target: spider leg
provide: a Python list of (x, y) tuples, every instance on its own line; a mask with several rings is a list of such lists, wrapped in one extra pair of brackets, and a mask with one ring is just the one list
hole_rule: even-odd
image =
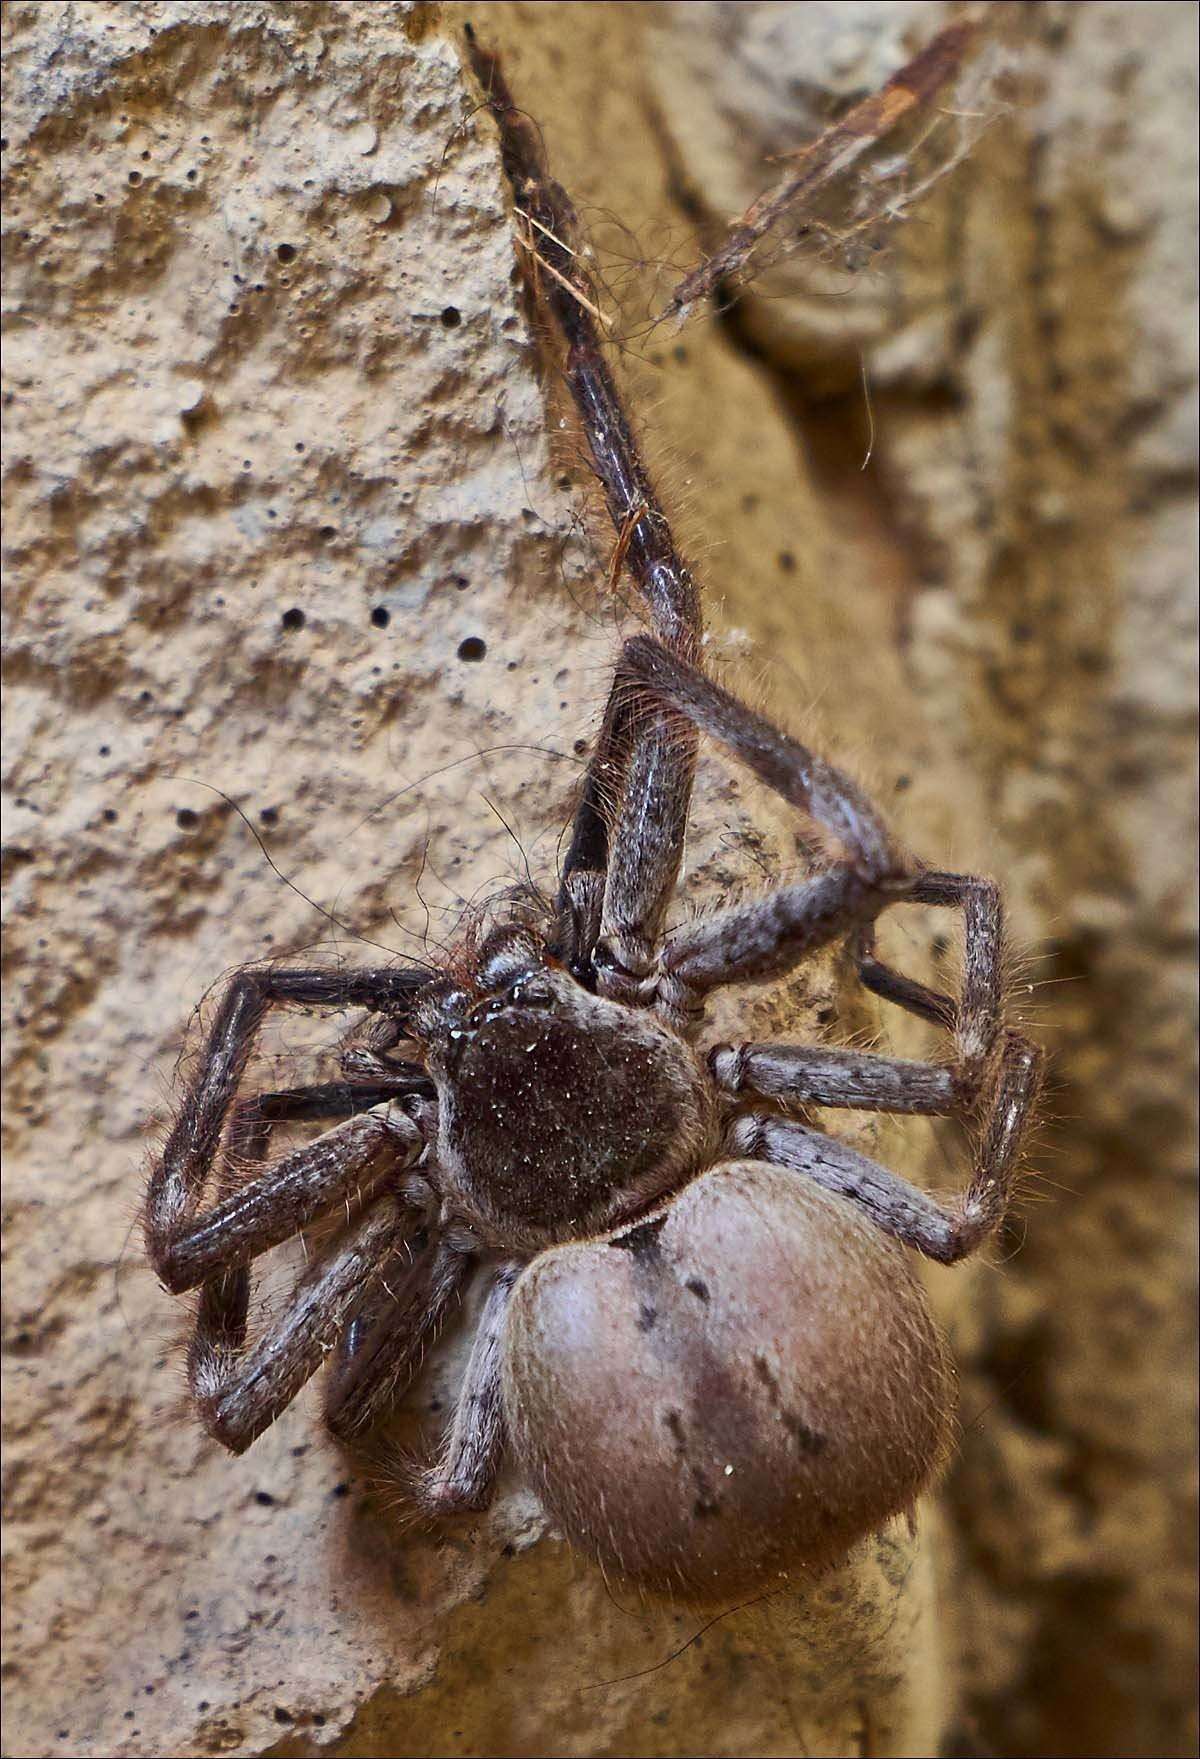
[(1012, 1181), (1021, 1146), (1040, 1085), (1042, 1059), (1039, 1049), (1015, 1031), (1004, 1032), (982, 1106), (982, 1126), (968, 1187), (956, 1206), (948, 1207), (846, 1145), (790, 1120), (771, 1115), (750, 1113), (733, 1121), (729, 1132), (731, 1152), (793, 1168), (826, 1187), (854, 1199), (884, 1229), (939, 1263), (952, 1264), (972, 1252), (1003, 1220), (1009, 1205)]
[[(613, 689), (579, 802), (559, 888), (561, 935), (578, 976), (594, 971), (599, 991), (633, 1002), (651, 1001), (654, 954), (680, 868), (696, 755), (696, 735), (686, 721), (663, 705), (636, 699), (618, 683)], [(468, 33), (468, 52), (499, 132), (503, 162), (525, 227), (523, 262), (531, 289), (549, 310), (566, 345), (565, 375), (619, 541), (614, 569), (627, 568), (663, 642), (687, 659), (698, 655), (702, 630), (701, 599), (654, 490), (601, 345), (595, 292), (576, 241), (577, 219), (569, 198), (548, 171), (539, 132), (513, 101), (497, 61)], [(582, 945), (575, 875), (606, 874), (601, 923), (604, 955), (593, 962), (594, 938)]]
[(923, 1017), (952, 1028), (963, 1077), (978, 1083), (1001, 1028), (1004, 996), (1004, 911), (999, 891), (993, 882), (971, 875), (926, 871), (917, 877), (908, 896), (909, 902), (962, 909), (964, 925), (963, 987), (958, 1002), (919, 985), (875, 959), (872, 924), (859, 933), (855, 950), (863, 983), (874, 992)]
[(624, 645), (620, 672), (726, 746), (766, 783), (814, 822), (828, 842), (831, 867), (810, 880), (780, 887), (749, 904), (735, 906), (682, 927), (667, 937), (660, 956), (659, 1007), (682, 1024), (697, 1014), (705, 991), (731, 981), (761, 981), (783, 974), (814, 949), (870, 922), (885, 905), (910, 894), (919, 869), (896, 845), (871, 802), (849, 777), (782, 732), (651, 637), (637, 636)]
[[(314, 1119), (340, 1119), (363, 1112), (412, 1091), (413, 1083), (405, 1077), (392, 1074), (369, 1082), (331, 1082), (255, 1096), (235, 1106), (230, 1121), (225, 1150), (218, 1173), (216, 1195), (220, 1201), (246, 1185), (245, 1168), (265, 1161), (272, 1131), (276, 1124)], [(239, 1350), (245, 1341), (250, 1291), (250, 1265), (242, 1263), (207, 1276), (201, 1288), (192, 1352), (208, 1347)]]
[(298, 1279), (284, 1319), (247, 1350), (235, 1355), (207, 1343), (192, 1353), (191, 1385), (207, 1430), (234, 1453), (241, 1453), (277, 1418), (321, 1364), (364, 1287), (372, 1284), (413, 1217), (401, 1202), (385, 1197), (352, 1227), (332, 1254), (321, 1258)]
[(866, 986), (914, 1014), (954, 1031), (956, 1055), (955, 1065), (891, 1060), (849, 1050), (746, 1044), (716, 1047), (709, 1057), (717, 1085), (730, 1094), (745, 1093), (782, 1101), (875, 1110), (938, 1113), (973, 1110), (984, 1086), (989, 1065), (1002, 1030), (1004, 991), (1004, 918), (1001, 898), (994, 883), (973, 876), (927, 871), (914, 878), (906, 901), (962, 908), (964, 915), (963, 989), (958, 1001), (926, 987), (874, 959), (874, 923), (860, 929), (854, 945), (859, 971)]
[(229, 984), (207, 1038), (197, 1073), (185, 1091), (182, 1107), (149, 1179), (143, 1216), (149, 1257), (158, 1269), (158, 1259), (198, 1210), (230, 1108), (266, 1012), (276, 1005), (356, 1006), (401, 1013), (428, 979), (425, 972), (400, 968), (344, 972), (269, 968), (239, 972)]
[(813, 1105), (859, 1110), (928, 1115), (951, 1115), (963, 1109), (964, 1089), (955, 1070), (936, 1063), (893, 1059), (864, 1052), (835, 1048), (744, 1043), (717, 1045), (709, 1054), (709, 1066), (718, 1089), (732, 1096), (771, 1099), (784, 1106)]
[(392, 1103), (352, 1117), (271, 1164), (250, 1185), (236, 1187), (199, 1217), (189, 1217), (167, 1232), (151, 1231), (148, 1244), (153, 1267), (169, 1291), (177, 1294), (198, 1286), (214, 1273), (245, 1262), (294, 1235), (310, 1223), (330, 1213), (416, 1161), (426, 1145), (421, 1127)]
[(501, 1360), (508, 1304), (522, 1265), (514, 1262), (497, 1267), (486, 1295), (450, 1429), (437, 1465), (419, 1477), (414, 1487), (417, 1500), (428, 1514), (438, 1516), (484, 1509), (490, 1501), (506, 1438), (501, 1386)]
[(335, 1351), (325, 1391), (325, 1421), (332, 1433), (346, 1441), (378, 1421), (403, 1395), (420, 1366), (427, 1348), (458, 1301), (475, 1259), (476, 1241), (460, 1226), (429, 1234), (423, 1231), (415, 1239), (399, 1240), (351, 1312)]

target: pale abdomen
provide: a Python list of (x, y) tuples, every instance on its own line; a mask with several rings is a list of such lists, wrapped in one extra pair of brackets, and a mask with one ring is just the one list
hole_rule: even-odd
[(770, 1164), (738, 1161), (698, 1177), (650, 1220), (600, 1242), (563, 1245), (536, 1259), (517, 1285), (509, 1314), (504, 1373), (505, 1414), (524, 1470), (569, 1539), (611, 1569), (652, 1588), (696, 1599), (721, 1599), (819, 1570), (916, 1498), (947, 1451), (954, 1386), (945, 1350), (905, 1251), (847, 1201)]

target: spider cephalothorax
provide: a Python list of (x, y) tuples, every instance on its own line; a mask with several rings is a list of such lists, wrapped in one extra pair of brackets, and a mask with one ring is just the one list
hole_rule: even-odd
[(612, 1228), (678, 1185), (717, 1145), (717, 1116), (707, 1075), (688, 1046), (651, 1014), (591, 993), (555, 960), (529, 928), (500, 928), (484, 944), (472, 986), (450, 978), (425, 993), (413, 1011), (411, 1030), (422, 1046), (438, 1095), (437, 1157), (441, 1195), (489, 1247), (530, 1250)]
[[(905, 852), (855, 783), (714, 683), (700, 668), (701, 602), (642, 464), (595, 330), (569, 202), (547, 173), (535, 128), (512, 106), (495, 61), (470, 41), (471, 60), (488, 98), (524, 231), (529, 280), (566, 342), (565, 369), (628, 570), (654, 630), (623, 645), (552, 905), (519, 907), (482, 939), (469, 937), (441, 969), (244, 970), (229, 987), (148, 1189), (145, 1224), (150, 1257), (169, 1289), (200, 1291), (188, 1375), (209, 1431), (239, 1452), (269, 1425), (328, 1356), (325, 1419), (339, 1437), (357, 1436), (394, 1409), (470, 1278), (487, 1280), (463, 1383), (439, 1460), (413, 1479), (411, 1496), (431, 1516), (484, 1507), (507, 1445), (567, 1535), (606, 1565), (653, 1586), (711, 1600), (825, 1565), (920, 1494), (948, 1447), (953, 1379), (906, 1248), (948, 1264), (974, 1250), (1002, 1221), (1040, 1074), (1040, 1053), (1004, 1017), (1002, 904), (990, 881), (932, 870)], [(822, 1046), (704, 1043), (706, 997), (721, 986), (768, 981), (836, 941), (849, 947), (864, 986), (951, 1035), (947, 1062), (912, 1062)], [(704, 734), (793, 806), (823, 858), (808, 877), (671, 927), (699, 735)], [(810, 1125), (814, 1106), (968, 1117), (976, 1129), (967, 1193), (951, 1208)], [(265, 1012), (290, 1005), (368, 1011), (342, 1055), (343, 1080), (245, 1099), (239, 1090)], [(914, 982), (875, 958), (874, 920), (904, 902), (957, 909), (965, 926), (962, 992), (954, 998)], [(281, 1322), (252, 1340), (248, 1324), (253, 1260), (311, 1224), (341, 1216), (345, 1226), (321, 1240)], [(268, 1161), (274, 1127), (311, 1118), (334, 1122), (317, 1140)]]

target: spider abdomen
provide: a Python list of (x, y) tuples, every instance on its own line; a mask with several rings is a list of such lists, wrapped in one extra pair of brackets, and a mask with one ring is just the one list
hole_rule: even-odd
[(932, 1476), (948, 1446), (954, 1386), (944, 1347), (904, 1251), (849, 1202), (767, 1163), (725, 1163), (696, 1179), (651, 1219), (600, 1242), (560, 1246), (534, 1260), (517, 1285), (509, 1314), (503, 1394), (509, 1427), (526, 1472), (569, 1539), (632, 1581), (697, 1600), (774, 1586), (835, 1563), (858, 1540), (911, 1504)]

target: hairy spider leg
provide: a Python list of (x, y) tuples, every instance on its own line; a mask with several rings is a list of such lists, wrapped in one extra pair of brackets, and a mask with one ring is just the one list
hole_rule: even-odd
[[(406, 1069), (368, 1083), (338, 1082), (251, 1099), (235, 1107), (216, 1183), (216, 1202), (203, 1214), (201, 1208), (226, 1121), (262, 1021), (270, 1008), (277, 1005), (360, 1006), (403, 1012), (427, 979), (426, 972), (393, 968), (343, 973), (268, 968), (237, 973), (225, 991), (179, 1115), (147, 1185), (144, 1222), (148, 1255), (161, 1279), (173, 1291), (202, 1286), (188, 1359), (189, 1380), (208, 1422), (223, 1441), (223, 1419), (212, 1404), (213, 1388), (225, 1387), (245, 1345), (250, 1292), (249, 1260), (357, 1196), (385, 1173), (412, 1163), (425, 1141), (419, 1126), (394, 1107), (383, 1118), (356, 1115), (395, 1096), (419, 1089)], [(351, 1114), (348, 1123), (262, 1169), (248, 1184), (244, 1167), (262, 1160), (274, 1123)], [(236, 1422), (229, 1435), (243, 1436), (244, 1425)], [(243, 1372), (253, 1376), (253, 1363), (242, 1362)]]
[(313, 1141), (264, 1166), (259, 1177), (245, 1187), (238, 1185), (207, 1210), (177, 1227), (169, 1237), (154, 1241), (154, 1267), (169, 1292), (177, 1294), (196, 1287), (215, 1271), (231, 1263), (250, 1260), (371, 1189), (383, 1179), (413, 1165), (426, 1145), (421, 1128), (393, 1102), (344, 1120)]
[(185, 1089), (182, 1107), (149, 1180), (145, 1203), (144, 1226), (148, 1256), (161, 1276), (164, 1258), (199, 1211), (226, 1120), (266, 1013), (274, 1006), (364, 1007), (384, 1012), (403, 1013), (429, 978), (427, 973), (409, 968), (338, 972), (269, 968), (242, 970), (229, 983), (206, 1040), (197, 1071)]
[(747, 1114), (735, 1120), (730, 1131), (731, 1151), (791, 1168), (829, 1189), (854, 1199), (880, 1227), (940, 1263), (953, 1264), (972, 1252), (1002, 1222), (1010, 1202), (1012, 1182), (1022, 1142), (1041, 1083), (1041, 1051), (1019, 1033), (1004, 1033), (967, 1189), (954, 1208), (947, 1207), (923, 1191), (840, 1142), (790, 1120), (767, 1114)]
[(698, 1025), (706, 992), (727, 983), (764, 981), (783, 975), (812, 951), (863, 926), (886, 905), (908, 894), (919, 870), (898, 848), (869, 800), (847, 776), (774, 726), (650, 636), (638, 636), (625, 643), (618, 671), (647, 693), (664, 699), (698, 729), (717, 739), (767, 784), (813, 821), (828, 842), (829, 869), (808, 880), (780, 887), (755, 900), (701, 918), (667, 935), (661, 951), (656, 1006), (680, 1030)]
[[(696, 755), (696, 736), (688, 724), (664, 705), (633, 701), (615, 680), (583, 788), (561, 877), (559, 902), (576, 974), (594, 978), (601, 994), (644, 1006), (653, 999), (653, 960), (681, 865)], [(548, 172), (538, 130), (514, 104), (496, 58), (481, 48), (468, 29), (469, 54), (499, 131), (503, 162), (529, 233), (527, 278), (552, 315), (567, 346), (565, 373), (618, 539), (622, 560), (638, 589), (661, 640), (686, 659), (698, 656), (703, 625), (700, 598), (640, 456), (632, 428), (603, 354), (595, 318), (596, 294), (575, 243), (579, 231), (571, 200)], [(605, 874), (600, 913), (580, 906), (581, 874)], [(593, 937), (585, 946), (579, 939), (584, 929)]]
[[(886, 1229), (941, 1263), (953, 1263), (974, 1249), (1004, 1219), (1021, 1146), (1042, 1084), (1043, 1054), (1018, 1031), (1003, 1028), (1004, 926), (1002, 902), (994, 883), (974, 876), (927, 871), (913, 882), (908, 901), (961, 908), (964, 914), (963, 992), (957, 1002), (919, 986), (914, 1012), (928, 1018), (925, 996), (939, 1003), (936, 1019), (954, 1030), (956, 1058), (952, 1066), (887, 1059), (857, 1052), (771, 1045), (721, 1046), (710, 1053), (710, 1068), (720, 1088), (732, 1095), (771, 1098), (786, 1107), (804, 1103), (908, 1113), (979, 1115), (981, 1123), (969, 1186), (955, 1209), (948, 1208), (851, 1149), (789, 1120), (752, 1114), (735, 1121), (732, 1134), (739, 1152), (781, 1162), (858, 1201)], [(887, 998), (906, 1006), (906, 977), (888, 971)]]
[(475, 1262), (476, 1244), (463, 1227), (424, 1231), (398, 1242), (350, 1310), (335, 1348), (325, 1389), (324, 1415), (328, 1428), (344, 1440), (370, 1427), (400, 1400), (420, 1367), (424, 1354), (457, 1304)]
[[(276, 1124), (312, 1120), (338, 1120), (364, 1112), (413, 1091), (415, 1084), (407, 1074), (390, 1074), (368, 1082), (336, 1081), (254, 1096), (234, 1106), (229, 1124), (225, 1150), (218, 1172), (215, 1195), (218, 1203), (247, 1185), (247, 1168), (266, 1161), (272, 1130)], [(212, 1273), (202, 1284), (190, 1355), (208, 1348), (236, 1351), (244, 1345), (250, 1296), (250, 1264), (243, 1263)]]
[(524, 1265), (514, 1261), (496, 1266), (486, 1293), (455, 1410), (440, 1457), (433, 1467), (417, 1475), (411, 1486), (416, 1501), (432, 1516), (476, 1511), (489, 1505), (507, 1437), (502, 1398), (501, 1367), (507, 1315), (511, 1294)]
[(857, 1050), (812, 1046), (746, 1042), (717, 1045), (709, 1054), (709, 1069), (722, 1093), (772, 1100), (786, 1107), (814, 1105), (857, 1110), (937, 1116), (954, 1114), (962, 1108), (963, 1093), (955, 1070), (936, 1063), (895, 1059)]
[(351, 1227), (333, 1253), (321, 1257), (297, 1280), (286, 1313), (245, 1352), (232, 1357), (214, 1348), (196, 1362), (192, 1385), (201, 1415), (208, 1431), (233, 1453), (241, 1453), (279, 1416), (319, 1367), (333, 1346), (352, 1308), (380, 1274), (414, 1220), (411, 1210), (402, 1202), (385, 1196)]

